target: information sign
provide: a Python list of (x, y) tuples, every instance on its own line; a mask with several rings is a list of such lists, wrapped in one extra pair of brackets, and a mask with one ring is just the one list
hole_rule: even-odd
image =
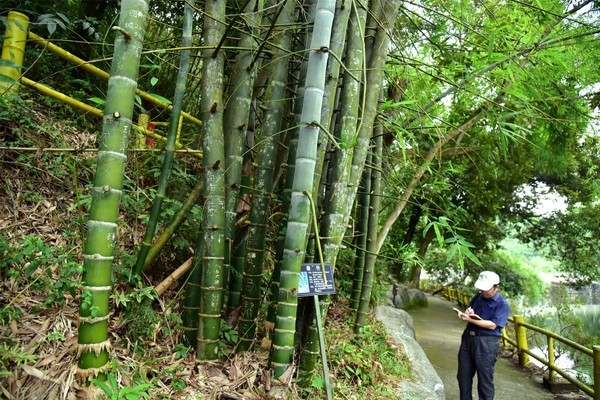
[[(299, 281), (298, 293), (298, 297), (302, 297), (324, 295), (334, 294), (336, 291), (333, 279), (332, 267), (331, 264), (308, 263), (303, 265), (302, 263)], [(325, 275), (322, 274), (324, 270)]]

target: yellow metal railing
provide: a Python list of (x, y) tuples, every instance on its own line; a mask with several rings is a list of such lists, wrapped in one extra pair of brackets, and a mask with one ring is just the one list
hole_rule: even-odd
[[(515, 334), (515, 339), (509, 337), (506, 329), (503, 329), (502, 340), (505, 347), (512, 346), (517, 350), (520, 366), (527, 366), (529, 363), (529, 355), (548, 367), (549, 368), (549, 381), (554, 382), (557, 373), (585, 393), (589, 395), (595, 400), (600, 400), (600, 346), (594, 346), (590, 349), (555, 333), (525, 322), (524, 317), (519, 314), (509, 318), (509, 322), (513, 323)], [(593, 364), (593, 387), (588, 386), (587, 384), (572, 376), (560, 368), (555, 363), (555, 340), (579, 352), (592, 358)], [(529, 350), (527, 339), (527, 330), (533, 331), (546, 336), (547, 342), (548, 354), (547, 359)], [(456, 302), (463, 306), (467, 306), (470, 299), (468, 295), (458, 290), (446, 287), (444, 287), (443, 294), (451, 301)]]

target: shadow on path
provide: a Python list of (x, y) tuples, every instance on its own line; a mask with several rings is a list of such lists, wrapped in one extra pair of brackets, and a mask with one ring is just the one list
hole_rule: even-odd
[[(417, 340), (444, 383), (447, 400), (459, 400), (458, 384), (456, 379), (457, 363), (457, 354), (460, 343), (460, 337), (466, 325), (456, 315), (452, 309), (455, 305), (436, 296), (428, 296), (429, 307), (412, 310), (410, 313), (414, 320), (414, 324)], [(541, 378), (537, 381), (529, 377), (528, 373), (520, 369), (509, 360), (499, 357), (496, 365), (495, 378), (496, 400), (537, 400), (554, 399), (553, 394), (544, 389), (541, 384)], [(476, 377), (474, 381), (473, 399), (477, 399), (476, 382)]]

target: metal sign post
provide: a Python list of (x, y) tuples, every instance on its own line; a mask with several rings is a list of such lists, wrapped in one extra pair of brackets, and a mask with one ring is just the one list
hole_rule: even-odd
[(335, 293), (332, 268), (330, 264), (322, 264), (315, 263), (311, 264), (302, 264), (301, 268), (298, 291), (298, 297), (304, 297), (313, 296), (319, 341), (327, 399), (332, 400), (333, 398), (329, 376), (325, 344), (319, 299), (319, 295), (327, 295)]

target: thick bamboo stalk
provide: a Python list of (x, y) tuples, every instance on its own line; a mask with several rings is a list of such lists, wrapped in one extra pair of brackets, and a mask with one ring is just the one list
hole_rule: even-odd
[[(241, 188), (244, 146), (247, 142), (248, 128), (252, 102), (252, 94), (256, 73), (256, 66), (251, 65), (253, 56), (252, 51), (240, 51), (237, 56), (230, 83), (232, 92), (227, 101), (224, 120), (226, 159), (226, 170), (225, 174), (226, 184), (226, 238), (228, 245), (228, 250), (226, 254), (226, 274), (229, 278), (228, 311), (232, 311), (240, 305), (240, 297), (242, 285), (243, 263), (243, 255), (240, 261), (240, 253), (234, 253), (240, 244), (240, 239), (236, 234), (236, 222), (238, 215), (238, 207)], [(254, 0), (247, 2), (244, 15), (245, 25), (248, 30), (240, 32), (239, 46), (243, 48), (253, 49), (257, 46), (253, 32), (260, 25), (259, 13), (253, 11), (257, 8), (259, 12), (263, 7), (263, 1), (258, 2)], [(239, 233), (244, 236), (245, 231)]]
[(311, 44), (303, 105), (295, 172), (294, 177), (281, 274), (278, 309), (270, 358), (275, 377), (278, 378), (291, 366), (294, 347), (295, 324), (298, 299), (297, 292), (300, 268), (304, 257), (307, 231), (311, 213), (308, 195), (312, 192), (317, 149), (323, 92), (331, 33), (335, 10), (335, 2), (331, 0), (320, 0), (318, 3)]
[(200, 318), (198, 328), (198, 339), (196, 356), (198, 360), (212, 360), (218, 357), (220, 332), (224, 285), (224, 265), (226, 248), (225, 235), (225, 152), (223, 122), (224, 51), (214, 51), (224, 35), (225, 27), (221, 22), (225, 20), (226, 0), (208, 0), (205, 5), (203, 40), (207, 48), (202, 52), (203, 64), (201, 85), (202, 89), (200, 102), (201, 116), (203, 123), (203, 144), (204, 156), (203, 160), (205, 189), (204, 197), (205, 201), (204, 208), (202, 230), (204, 249), (202, 257), (202, 269), (200, 309)]
[(257, 137), (255, 169), (255, 182), (250, 213), (249, 232), (246, 247), (246, 254), (244, 266), (242, 293), (242, 305), (240, 317), (239, 351), (247, 350), (255, 339), (256, 323), (262, 298), (261, 283), (263, 272), (263, 263), (266, 245), (268, 214), (273, 188), (273, 176), (279, 135), (282, 129), (286, 101), (285, 100), (291, 44), (291, 33), (288, 27), (292, 24), (295, 5), (293, 1), (286, 1), (273, 30), (274, 42), (274, 60), (270, 64), (269, 79), (264, 97), (264, 101), (263, 127), (261, 135)]
[(104, 373), (109, 366), (108, 350), (110, 346), (108, 331), (109, 315), (109, 299), (112, 287), (112, 265), (116, 243), (116, 236), (126, 154), (131, 129), (136, 85), (141, 51), (143, 45), (144, 29), (149, 6), (146, 0), (122, 0), (119, 24), (120, 29), (115, 38), (115, 48), (105, 107), (103, 128), (100, 143), (89, 218), (87, 240), (85, 245), (78, 336), (79, 369), (77, 374), (84, 379)]
[(361, 100), (361, 82), (353, 77), (355, 71), (362, 71), (364, 66), (364, 34), (367, 11), (358, 4), (352, 14), (346, 58), (347, 70), (344, 76), (344, 85), (341, 91), (340, 107), (342, 111), (340, 117), (337, 139), (340, 147), (333, 156), (329, 189), (325, 202), (325, 214), (322, 221), (321, 228), (324, 237), (323, 244), (325, 262), (330, 263), (334, 266), (350, 215), (349, 203), (353, 202), (353, 197), (347, 197), (355, 191), (354, 182), (350, 181), (352, 162), (358, 129), (360, 100)]

